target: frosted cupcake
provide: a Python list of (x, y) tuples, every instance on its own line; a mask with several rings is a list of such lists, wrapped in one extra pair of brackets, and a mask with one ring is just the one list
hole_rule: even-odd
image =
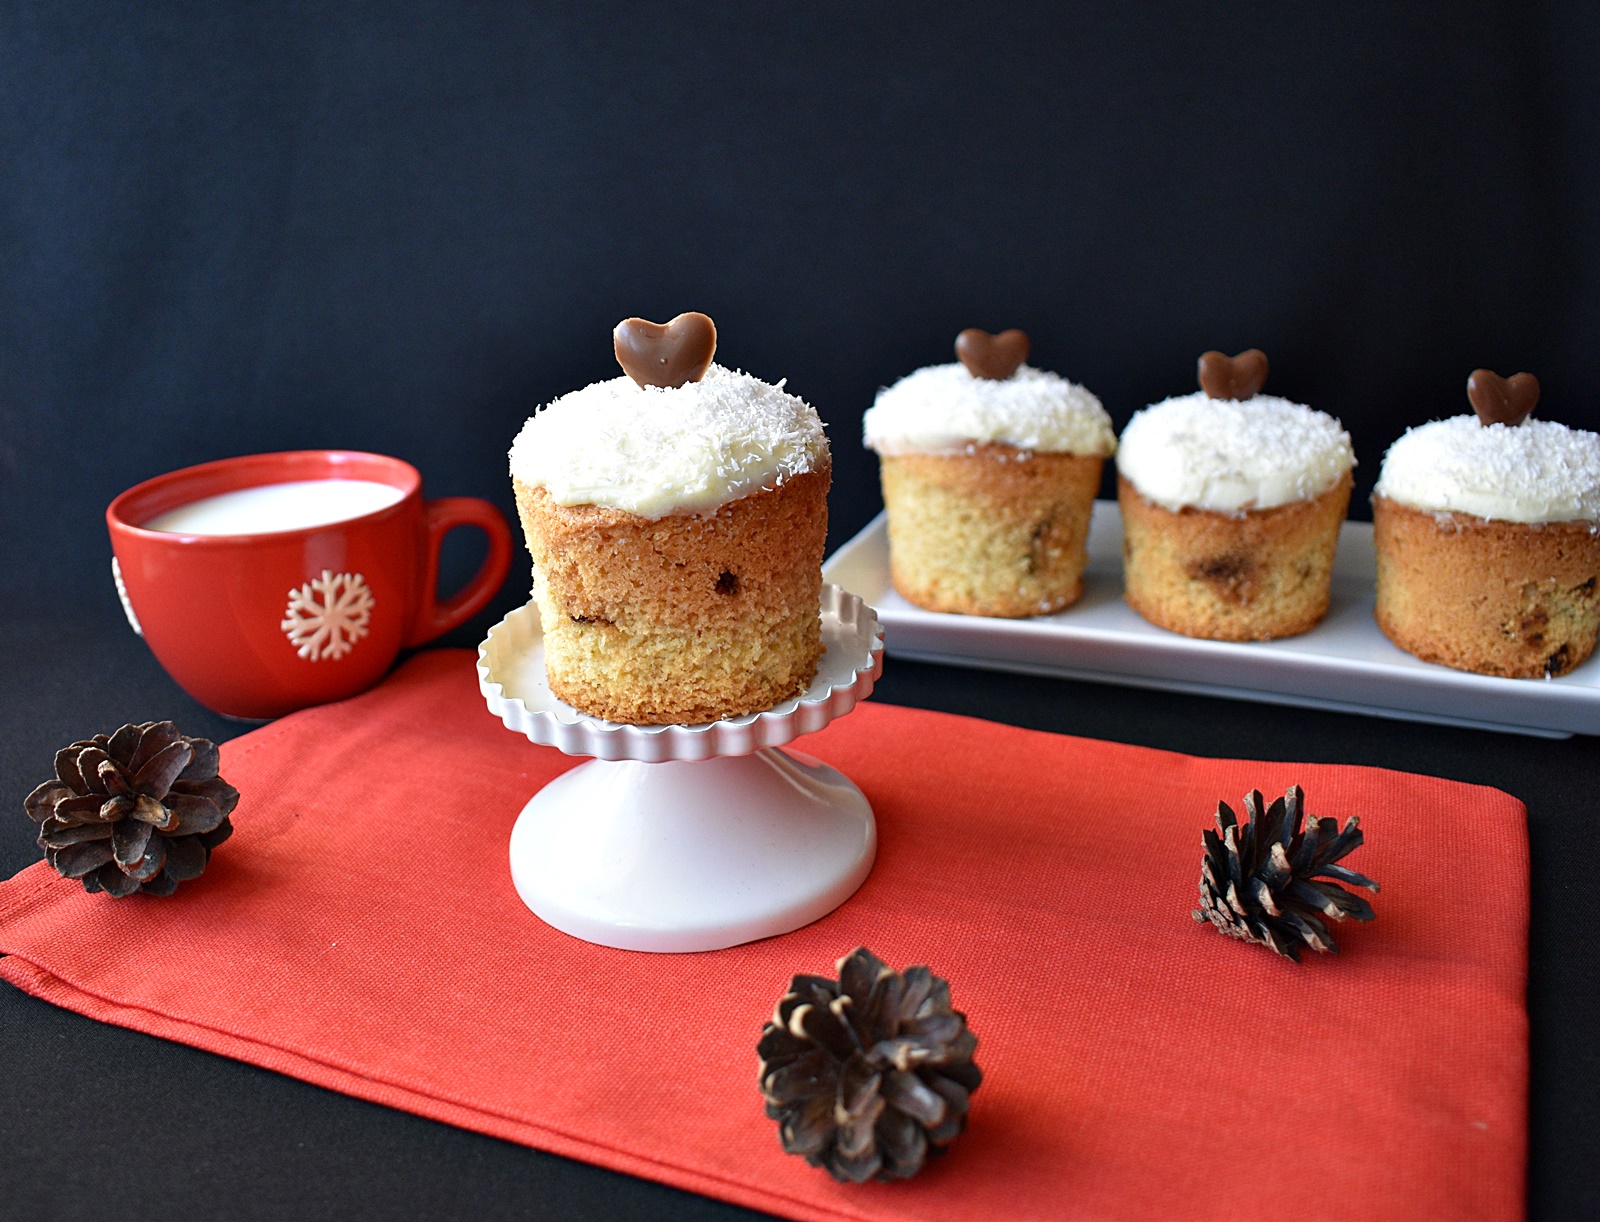
[(559, 397), (528, 420), (511, 448), (510, 465), (519, 512), (534, 563), (534, 591), (543, 627), (547, 677), (554, 694), (585, 713), (632, 724), (699, 723), (765, 709), (806, 689), (822, 653), (819, 607), (831, 456), (815, 409), (782, 388), (711, 363), (716, 331), (706, 316), (688, 313), (664, 325), (631, 318), (617, 327), (614, 345), (626, 375)]
[(1328, 609), (1333, 560), (1350, 493), (1354, 458), (1349, 436), (1332, 416), (1284, 399), (1258, 394), (1267, 374), (1267, 359), (1258, 349), (1231, 358), (1211, 351), (1200, 358), (1201, 393), (1170, 399), (1136, 413), (1119, 439), (1118, 496), (1123, 520), (1126, 600), (1141, 616), (1160, 627), (1189, 636), (1222, 640), (1263, 640), (1306, 632), (1320, 621)]
[(1028, 337), (1015, 329), (996, 336), (968, 329), (956, 341), (960, 363), (923, 367), (880, 392), (864, 419), (864, 443), (879, 454), (894, 588), (907, 600), (929, 610), (988, 616), (1021, 617), (1051, 613), (1080, 598), (1088, 526), (1104, 460), (1117, 444), (1108, 416), (1095, 395), (1057, 375), (1025, 365)]
[(1558, 676), (1571, 670), (1592, 655), (1600, 622), (1600, 436), (1549, 421), (1526, 419), (1538, 399), (1537, 381), (1525, 373), (1505, 381), (1484, 369), (1469, 378), (1469, 395), (1478, 413), (1431, 422), (1408, 431), (1388, 449), (1373, 498), (1375, 542), (1378, 562), (1376, 616), (1381, 629), (1396, 645), (1427, 661), (1486, 674), (1518, 678)]

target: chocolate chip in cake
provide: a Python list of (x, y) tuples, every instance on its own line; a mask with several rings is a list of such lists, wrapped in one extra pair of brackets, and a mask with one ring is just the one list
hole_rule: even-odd
[(1205, 581), (1218, 587), (1218, 596), (1235, 603), (1247, 603), (1253, 598), (1255, 591), (1254, 575), (1256, 566), (1250, 558), (1232, 552), (1193, 560), (1187, 567), (1188, 574), (1192, 579)]
[(1039, 522), (1035, 527), (1030, 538), (1030, 551), (1024, 559), (1024, 569), (1029, 576), (1035, 575), (1046, 566), (1052, 544), (1051, 531), (1055, 519), (1053, 515)]

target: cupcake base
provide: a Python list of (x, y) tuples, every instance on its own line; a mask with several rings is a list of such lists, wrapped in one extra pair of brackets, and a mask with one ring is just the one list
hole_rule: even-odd
[(1418, 509), (1375, 494), (1373, 498), (1377, 575), (1376, 619), (1381, 629), (1397, 646), (1424, 660), (1478, 673), (1515, 678), (1555, 677), (1571, 670), (1591, 656), (1600, 632), (1600, 537), (1587, 522), (1517, 523)]
[(617, 722), (636, 724), (702, 723), (762, 710), (803, 691), (815, 674), (822, 650), (819, 612), (829, 476), (827, 470), (795, 476), (778, 488), (748, 495), (707, 514), (672, 514), (656, 519), (592, 505), (558, 506), (545, 490), (514, 481), (517, 504), (534, 564), (534, 592), (543, 625), (547, 680), (556, 696), (583, 712)]
[(1118, 497), (1123, 522), (1126, 602), (1145, 619), (1158, 626), (1191, 637), (1236, 641), (1272, 639), (1307, 632), (1325, 616), (1329, 602), (1333, 561), (1352, 486), (1349, 473), (1317, 497), (1280, 506), (1231, 514), (1189, 507), (1175, 512), (1143, 498), (1123, 476), (1118, 478)]
[(1097, 456), (1032, 452), (990, 443), (955, 454), (900, 454), (881, 457), (881, 480), (888, 518), (892, 581), (896, 591), (913, 604), (934, 611), (1013, 618), (1047, 614), (1069, 606), (1081, 596), (1089, 522), (1104, 460)]

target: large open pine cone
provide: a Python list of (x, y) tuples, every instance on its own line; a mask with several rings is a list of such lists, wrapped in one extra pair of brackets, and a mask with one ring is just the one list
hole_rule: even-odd
[(1372, 921), (1374, 913), (1367, 901), (1337, 885), (1340, 881), (1377, 892), (1380, 886), (1368, 877), (1334, 863), (1364, 842), (1357, 817), (1351, 816), (1341, 832), (1334, 818), (1304, 818), (1304, 794), (1299, 786), (1294, 786), (1264, 809), (1262, 794), (1254, 790), (1244, 799), (1248, 822), (1241, 824), (1232, 808), (1220, 801), (1216, 817), (1221, 834), (1204, 829), (1205, 853), (1199, 887), (1201, 908), (1193, 912), (1195, 921), (1208, 922), (1231, 937), (1264, 945), (1298, 962), (1302, 943), (1322, 952), (1338, 949), (1323, 919)]
[(768, 1116), (779, 1121), (783, 1148), (847, 1182), (914, 1176), (928, 1156), (941, 1154), (965, 1128), (970, 1096), (983, 1077), (972, 1059), (977, 1042), (961, 1013), (952, 1009), (948, 983), (920, 965), (897, 974), (862, 946), (838, 962), (839, 980), (796, 974), (759, 1041), (760, 1079)]
[(171, 721), (122, 726), (114, 735), (78, 741), (56, 753), (56, 778), (37, 787), (25, 801), (27, 814), (40, 825), (38, 840), (50, 865), (64, 877), (80, 879), (86, 890), (121, 897), (140, 891), (169, 896), (181, 881), (197, 877), (206, 868), (211, 851), (233, 832), (228, 817), (237, 804), (239, 792), (218, 776), (219, 750), (210, 740), (182, 736)]

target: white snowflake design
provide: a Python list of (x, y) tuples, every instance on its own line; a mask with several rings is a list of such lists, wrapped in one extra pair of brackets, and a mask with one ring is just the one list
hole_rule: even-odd
[(285, 617), (280, 625), (300, 657), (311, 661), (339, 659), (350, 652), (356, 642), (367, 635), (370, 616), (375, 601), (363, 576), (358, 573), (333, 573), (325, 568), (319, 577), (290, 592)]

